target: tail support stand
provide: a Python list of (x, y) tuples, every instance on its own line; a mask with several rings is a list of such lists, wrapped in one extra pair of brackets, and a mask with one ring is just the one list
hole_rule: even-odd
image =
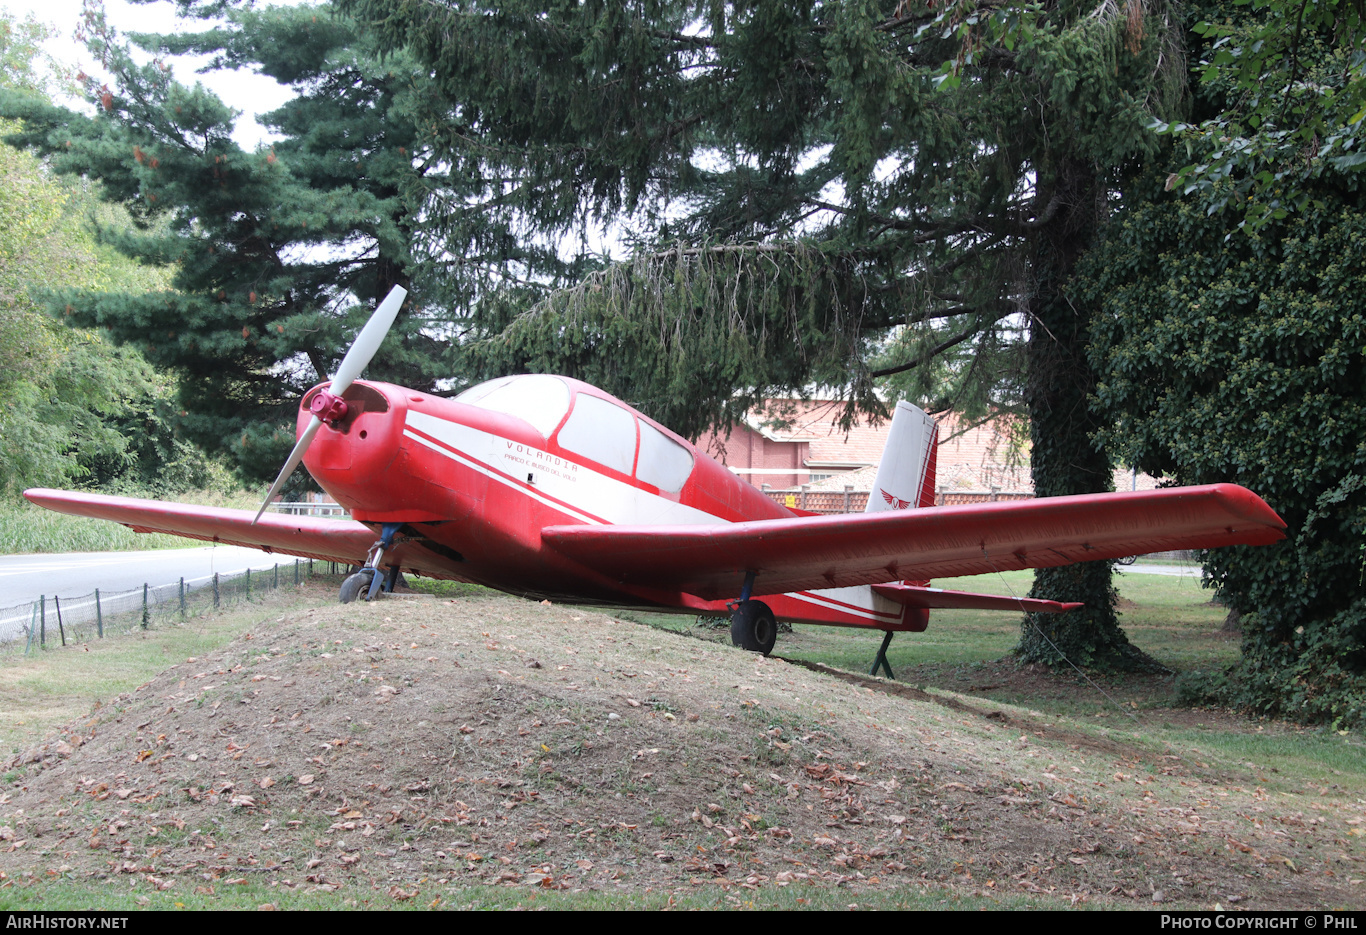
[(384, 554), (392, 545), (395, 537), (403, 523), (384, 523), (381, 528), (381, 538), (375, 545), (372, 559), (366, 563), (374, 568), (375, 572), (372, 577), (369, 591), (365, 600), (374, 600), (380, 592), (385, 577), (381, 574), (380, 564)]
[(873, 676), (877, 676), (880, 668), (885, 671), (887, 678), (895, 680), (893, 672), (886, 658), (886, 652), (894, 635), (894, 631), (885, 631), (884, 637), (869, 674)]

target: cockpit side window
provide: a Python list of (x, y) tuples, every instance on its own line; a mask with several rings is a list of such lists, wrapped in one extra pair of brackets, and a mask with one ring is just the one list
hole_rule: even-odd
[(688, 450), (644, 421), (640, 421), (640, 446), (635, 476), (663, 491), (675, 493), (680, 491), (693, 470), (693, 456)]
[(573, 410), (559, 433), (558, 440), (561, 447), (626, 475), (630, 475), (634, 465), (636, 446), (636, 420), (631, 413), (605, 400), (582, 392), (577, 394)]
[(569, 387), (558, 377), (534, 374), (505, 377), (480, 384), (467, 390), (455, 397), (455, 401), (506, 414), (522, 419), (531, 425), (544, 437), (549, 437), (569, 409), (570, 399)]

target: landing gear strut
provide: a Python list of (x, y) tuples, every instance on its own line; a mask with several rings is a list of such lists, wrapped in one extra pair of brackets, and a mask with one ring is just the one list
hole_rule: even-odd
[(886, 658), (886, 653), (895, 631), (884, 631), (885, 635), (872, 667), (869, 674), (873, 676), (877, 676), (880, 668), (885, 670), (887, 678), (895, 680), (893, 672)]
[(401, 523), (384, 523), (381, 529), (381, 537), (372, 547), (365, 566), (343, 580), (338, 599), (342, 603), (350, 603), (360, 598), (369, 601), (377, 597), (381, 589), (391, 591), (398, 577), (399, 567), (395, 565), (389, 568), (387, 574), (381, 574), (380, 567), (384, 554), (393, 544), (394, 539), (402, 525)]

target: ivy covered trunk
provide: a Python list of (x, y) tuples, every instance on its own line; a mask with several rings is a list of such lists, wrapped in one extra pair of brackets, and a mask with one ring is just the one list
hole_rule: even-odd
[[(1088, 247), (1096, 229), (1096, 179), (1091, 167), (1070, 159), (1057, 168), (1051, 188), (1040, 187), (1039, 201), (1059, 204), (1054, 221), (1036, 234), (1034, 293), (1032, 297), (1026, 396), (1030, 418), (1032, 472), (1036, 497), (1102, 493), (1114, 489), (1110, 456), (1093, 440), (1101, 426), (1087, 401), (1097, 383), (1087, 355), (1092, 314), (1089, 305), (1074, 302), (1064, 290), (1079, 257)], [(1063, 614), (1030, 614), (1024, 619), (1017, 653), (1023, 660), (1054, 665), (1068, 660), (1082, 667), (1115, 670), (1150, 668), (1158, 665), (1130, 643), (1118, 623), (1110, 560), (1037, 570), (1029, 597), (1060, 601), (1080, 601), (1086, 606)]]

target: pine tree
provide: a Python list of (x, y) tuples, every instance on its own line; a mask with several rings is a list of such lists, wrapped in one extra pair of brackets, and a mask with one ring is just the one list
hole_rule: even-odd
[[(469, 222), (457, 261), (444, 250), (458, 230), (447, 218), (446, 239), (431, 243), (424, 213), (463, 202), (472, 191), (435, 158), (414, 118), (427, 91), (425, 75), (403, 54), (380, 58), (363, 35), (325, 6), (231, 10), (195, 35), (133, 36), (135, 44), (159, 57), (142, 66), (96, 8), (86, 9), (88, 46), (114, 76), (109, 86), (80, 75), (98, 112), (92, 117), (17, 94), (5, 95), (2, 112), (23, 121), (24, 130), (9, 139), (45, 156), (57, 173), (98, 180), (103, 197), (126, 206), (143, 222), (140, 230), (102, 230), (104, 241), (140, 262), (173, 266), (172, 288), (154, 292), (50, 291), (45, 301), (64, 321), (103, 329), (179, 377), (182, 429), (207, 449), (227, 453), (248, 479), (272, 475), (293, 442), (294, 413), (304, 391), (330, 374), (374, 304), (398, 284), (412, 296), (367, 375), (429, 392), (447, 391), (456, 366), (449, 360), (456, 332), (451, 312), (479, 290), (492, 265), (521, 262), (531, 269), (547, 254), (523, 251), (507, 230), (484, 224), (477, 211), (462, 212)], [(295, 98), (260, 121), (282, 138), (257, 152), (246, 152), (231, 139), (236, 114), (202, 86), (187, 87), (173, 80), (166, 58), (183, 52), (212, 56), (211, 68), (256, 69), (299, 92)]]
[[(815, 384), (845, 388), (848, 417), (881, 414), (878, 385), (931, 405), (977, 412), (1022, 401), (1031, 418), (1036, 489), (1044, 496), (1109, 490), (1109, 460), (1094, 447), (1086, 399), (1094, 380), (1084, 352), (1092, 310), (1069, 301), (1065, 283), (1103, 221), (1119, 178), (1157, 145), (1146, 125), (1175, 114), (1185, 78), (1177, 11), (1161, 2), (1019, 4), (758, 0), (720, 5), (679, 0), (569, 4), (461, 0), (418, 7), (399, 0), (339, 0), (388, 49), (406, 49), (429, 68), (440, 96), (426, 100), (446, 124), (441, 151), (454, 163), (493, 159), (510, 178), (522, 212), (551, 228), (604, 217), (631, 227), (638, 237), (632, 257), (520, 313), (482, 319), (497, 335), (478, 347), (491, 370), (554, 369), (594, 379), (687, 433), (734, 418), (758, 398)], [(1028, 623), (1020, 646), (1026, 658), (1059, 661), (1058, 649), (1084, 664), (1127, 668), (1145, 663), (1117, 628), (1107, 565), (1038, 575), (1034, 596), (1086, 601), (1088, 610), (1049, 622), (1050, 644)]]

